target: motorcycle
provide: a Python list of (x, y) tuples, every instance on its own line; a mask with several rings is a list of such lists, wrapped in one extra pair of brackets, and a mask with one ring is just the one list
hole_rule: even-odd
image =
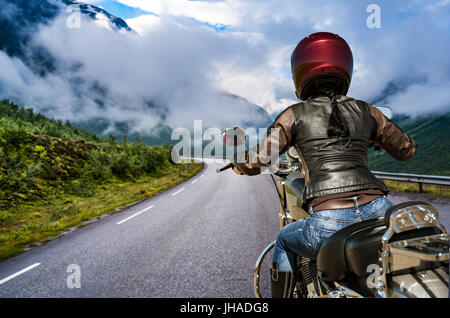
[[(321, 247), (315, 260), (298, 255), (295, 287), (292, 294), (292, 298), (313, 298), (318, 297), (341, 298), (363, 298), (367, 297), (386, 298), (447, 298), (449, 294), (449, 234), (439, 220), (438, 210), (428, 202), (412, 201), (395, 205), (388, 210), (383, 218), (367, 220), (353, 224), (333, 234)], [(277, 191), (280, 202), (279, 218), (280, 229), (290, 223), (308, 217), (308, 213), (302, 209), (302, 192), (305, 184), (298, 153), (292, 146), (287, 152), (285, 159), (279, 159), (270, 175)], [(264, 248), (257, 259), (254, 269), (254, 293), (256, 298), (262, 298), (260, 287), (261, 270), (262, 264), (276, 244), (274, 240)], [(233, 167), (232, 163), (220, 169), (216, 169), (218, 173)], [(229, 135), (237, 133), (235, 129)]]

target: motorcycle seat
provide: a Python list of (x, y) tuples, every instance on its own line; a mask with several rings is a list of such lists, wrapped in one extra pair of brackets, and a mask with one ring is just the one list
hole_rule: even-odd
[(319, 272), (320, 278), (326, 281), (335, 281), (343, 279), (347, 273), (352, 272), (360, 277), (368, 275), (367, 269), (370, 264), (378, 264), (379, 251), (381, 250), (381, 237), (386, 231), (385, 219), (381, 218), (379, 219), (373, 219), (355, 223), (335, 233), (324, 242), (318, 253), (317, 260), (317, 268)]

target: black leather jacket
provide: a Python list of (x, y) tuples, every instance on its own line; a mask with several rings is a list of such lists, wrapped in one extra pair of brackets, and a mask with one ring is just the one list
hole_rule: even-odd
[[(316, 197), (367, 189), (379, 189), (385, 193), (389, 193), (389, 188), (371, 173), (368, 166), (367, 154), (370, 142), (382, 148), (396, 159), (406, 161), (415, 154), (417, 147), (416, 142), (406, 134), (376, 108), (365, 102), (345, 96), (338, 96), (338, 104), (349, 126), (350, 136), (345, 138), (328, 137), (327, 133), (329, 118), (331, 114), (332, 106), (329, 98), (325, 96), (319, 96), (289, 107), (281, 113), (269, 128), (268, 135), (257, 148), (250, 152), (246, 163), (236, 167), (244, 174), (253, 175), (260, 173), (264, 168), (271, 165), (271, 152), (274, 148), (278, 155), (286, 151), (291, 146), (295, 146), (300, 156), (306, 185), (303, 195), (303, 203)], [(271, 133), (270, 128), (275, 128)]]

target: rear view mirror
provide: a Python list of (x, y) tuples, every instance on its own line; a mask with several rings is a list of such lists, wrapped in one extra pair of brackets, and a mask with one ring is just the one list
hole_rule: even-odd
[(384, 106), (374, 106), (383, 113), (388, 119), (392, 119), (393, 115), (392, 109), (390, 107)]
[(289, 148), (287, 152), (287, 155), (291, 158), (299, 160), (300, 158), (298, 153), (296, 149), (293, 146)]
[(238, 127), (233, 127), (235, 128), (230, 128), (224, 131), (222, 135), (223, 143), (227, 146), (240, 146), (245, 144), (246, 140), (246, 135), (242, 128)]

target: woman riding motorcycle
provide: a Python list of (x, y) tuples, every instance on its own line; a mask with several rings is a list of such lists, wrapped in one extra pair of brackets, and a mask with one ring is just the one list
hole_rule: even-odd
[(235, 162), (234, 171), (239, 174), (255, 175), (273, 164), (273, 158), (287, 151), (289, 147), (294, 146), (299, 154), (305, 181), (302, 206), (309, 216), (305, 219), (293, 222), (283, 228), (277, 237), (271, 269), (272, 298), (291, 297), (295, 280), (297, 254), (314, 260), (323, 242), (335, 232), (353, 223), (369, 219), (382, 217), (392, 204), (386, 197), (390, 189), (370, 172), (367, 159), (368, 148), (372, 145), (379, 146), (396, 159), (406, 161), (414, 155), (417, 149), (417, 143), (405, 134), (376, 108), (368, 103), (345, 96), (349, 88), (353, 69), (353, 57), (350, 48), (344, 39), (335, 34), (324, 32), (320, 32), (308, 36), (298, 43), (291, 57), (291, 66), (297, 97), (304, 101), (289, 107), (280, 114), (269, 128), (266, 138), (254, 149), (249, 151), (243, 163)]

